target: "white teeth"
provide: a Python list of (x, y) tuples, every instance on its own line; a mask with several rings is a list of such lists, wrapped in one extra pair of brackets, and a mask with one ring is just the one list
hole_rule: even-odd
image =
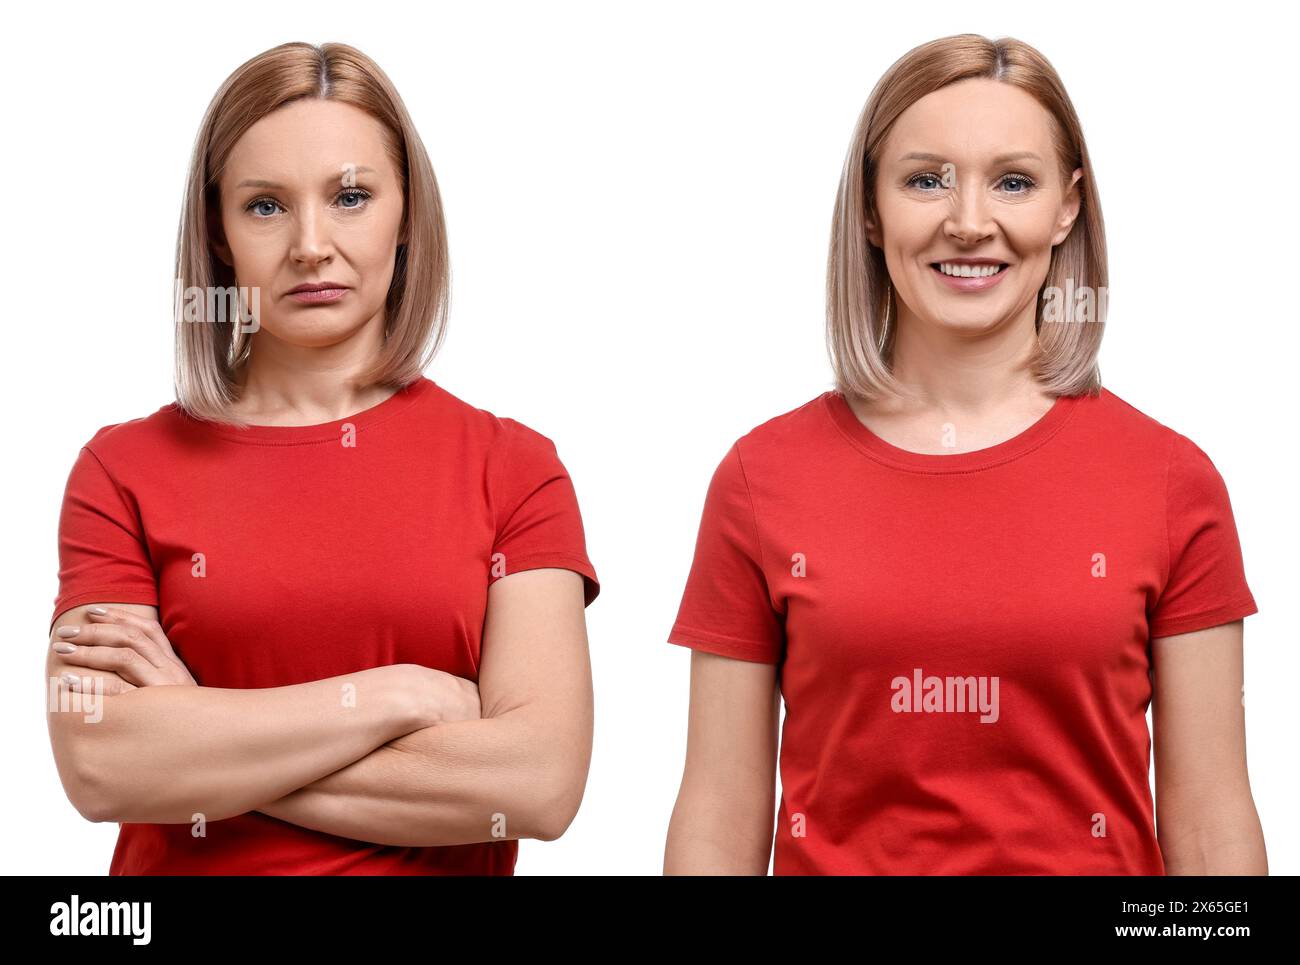
[(995, 274), (1001, 269), (1001, 265), (978, 265), (943, 263), (939, 263), (939, 268), (944, 274), (956, 277), (986, 277)]

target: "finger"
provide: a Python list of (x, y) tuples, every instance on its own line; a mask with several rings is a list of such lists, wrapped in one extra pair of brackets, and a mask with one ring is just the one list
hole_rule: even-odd
[(75, 668), (110, 671), (136, 686), (156, 686), (167, 682), (161, 671), (131, 647), (83, 646), (60, 640), (53, 645), (63, 662)]
[(105, 671), (91, 671), (86, 668), (74, 667), (63, 672), (58, 681), (69, 690), (105, 696), (116, 696), (137, 688), (114, 673)]
[[(168, 660), (160, 651), (157, 645), (139, 627), (109, 623), (72, 625), (60, 627), (55, 634), (59, 641), (81, 646), (129, 649), (133, 650), (154, 666), (161, 668)], [(55, 648), (58, 653), (71, 653)]]
[[(97, 607), (85, 611), (91, 619), (100, 621), (96, 626), (116, 626), (122, 629), (128, 639), (132, 641), (130, 645), (144, 655), (172, 682), (185, 682), (194, 683), (193, 675), (174, 650), (158, 622), (124, 609), (116, 607)], [(144, 635), (142, 640), (135, 636), (136, 632)], [(96, 610), (105, 611), (99, 614)]]
[[(54, 649), (61, 654), (72, 654), (73, 650), (59, 648), (82, 646), (133, 651), (154, 668), (157, 673), (148, 673), (141, 669), (135, 671), (138, 686), (152, 686), (168, 683), (196, 683), (185, 664), (171, 651), (169, 643), (164, 653), (150, 634), (150, 628), (165, 641), (157, 624), (150, 621), (125, 619), (121, 622), (111, 619), (108, 613), (90, 614), (108, 622), (66, 626), (58, 629)], [(135, 616), (118, 609), (120, 616), (129, 617)]]
[[(115, 607), (97, 607), (85, 611), (88, 618), (97, 624), (114, 623), (119, 625), (136, 627), (155, 643), (163, 654), (174, 657), (175, 655), (169, 640), (158, 622), (129, 611)], [(97, 609), (104, 609), (105, 613), (97, 613)]]
[(123, 669), (122, 673), (112, 670), (74, 663), (61, 663), (60, 668), (60, 681), (70, 689), (97, 692), (96, 687), (102, 687), (104, 695), (112, 695), (134, 689), (148, 684), (139, 685), (125, 678), (129, 671)]

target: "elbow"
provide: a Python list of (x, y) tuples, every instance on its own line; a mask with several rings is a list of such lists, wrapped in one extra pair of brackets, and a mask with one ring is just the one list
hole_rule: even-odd
[(95, 823), (118, 822), (114, 814), (114, 809), (99, 799), (70, 799), (78, 812), (88, 822)]
[(66, 796), (77, 811), (85, 820), (94, 823), (116, 822), (118, 808), (113, 795), (113, 789), (100, 770), (85, 754), (78, 754), (59, 769)]
[(576, 815), (576, 809), (557, 807), (547, 807), (537, 814), (534, 822), (536, 831), (529, 836), (541, 841), (553, 841), (559, 839), (567, 830)]
[(574, 775), (569, 775), (560, 781), (553, 780), (548, 784), (544, 782), (538, 786), (549, 787), (549, 792), (538, 796), (538, 801), (533, 818), (534, 832), (528, 836), (543, 841), (553, 841), (559, 839), (566, 832), (578, 813), (585, 788), (585, 772)]
[(80, 815), (92, 823), (115, 821), (115, 809), (111, 799), (113, 791), (102, 767), (97, 765), (97, 751), (101, 748), (88, 735), (66, 726), (60, 720), (51, 722), (51, 740), (56, 768), (66, 797)]

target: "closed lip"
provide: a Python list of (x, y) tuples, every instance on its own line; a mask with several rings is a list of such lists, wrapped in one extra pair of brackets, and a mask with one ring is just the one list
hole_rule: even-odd
[(349, 287), (340, 283), (336, 283), (331, 281), (321, 281), (323, 282), (303, 283), (289, 290), (288, 294), (340, 289), (345, 289)]

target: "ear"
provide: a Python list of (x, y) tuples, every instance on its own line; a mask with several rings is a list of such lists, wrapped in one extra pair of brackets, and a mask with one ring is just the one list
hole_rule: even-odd
[(210, 248), (224, 264), (233, 269), (233, 257), (225, 237), (219, 207), (210, 203), (207, 207), (208, 235)]
[(1072, 174), (1070, 184), (1067, 189), (1058, 221), (1058, 230), (1053, 234), (1052, 245), (1056, 246), (1063, 242), (1072, 229), (1081, 208), (1081, 199), (1080, 182), (1083, 172), (1083, 168), (1076, 168)]
[(869, 241), (875, 248), (883, 248), (883, 238), (878, 222), (869, 211), (864, 218), (866, 229), (866, 234)]
[(215, 240), (211, 244), (211, 248), (221, 262), (233, 269), (233, 259), (227, 245), (223, 241)]

